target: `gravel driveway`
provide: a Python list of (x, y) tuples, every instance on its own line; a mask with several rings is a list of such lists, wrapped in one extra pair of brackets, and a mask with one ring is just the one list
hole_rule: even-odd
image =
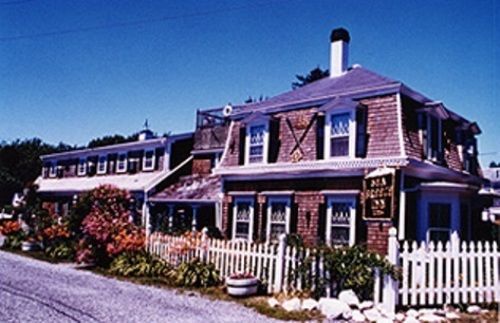
[(0, 251), (0, 322), (205, 322), (276, 322), (240, 305), (230, 302), (209, 300), (198, 296), (190, 296), (186, 294), (178, 294), (174, 291), (139, 285), (107, 278), (86, 271), (76, 270), (64, 265), (55, 265)]

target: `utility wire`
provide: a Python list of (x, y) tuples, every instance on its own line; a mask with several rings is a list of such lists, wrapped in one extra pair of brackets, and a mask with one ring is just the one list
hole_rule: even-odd
[[(265, 7), (273, 4), (277, 1), (282, 1), (280, 0), (270, 1), (254, 5), (242, 6), (222, 9), (202, 11), (178, 15), (165, 16), (158, 18), (156, 18), (110, 23), (86, 27), (73, 28), (61, 30), (37, 33), (24, 35), (0, 37), (0, 42), (7, 42), (25, 39), (32, 39), (62, 35), (84, 32), (117, 28), (141, 25), (189, 18), (200, 17), (224, 13)], [(26, 1), (35, 1), (33, 0), (23, 0)]]

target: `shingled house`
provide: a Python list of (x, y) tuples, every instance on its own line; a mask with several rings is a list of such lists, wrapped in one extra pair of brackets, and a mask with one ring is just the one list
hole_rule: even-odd
[(182, 134), (165, 137), (155, 137), (151, 131), (146, 129), (139, 134), (138, 140), (130, 142), (94, 148), (76, 150), (41, 156), (43, 164), (42, 173), (35, 182), (38, 187), (38, 193), (44, 202), (44, 207), (52, 210), (61, 216), (66, 216), (77, 194), (84, 192), (105, 184), (128, 190), (134, 198), (137, 214), (143, 214), (149, 197), (158, 190), (162, 189), (180, 176), (183, 167), (191, 162), (190, 154), (193, 141), (193, 133)]
[(297, 233), (308, 243), (322, 242), (349, 245), (365, 242), (374, 250), (385, 251), (389, 226), (397, 226), (400, 239), (420, 240), (448, 240), (452, 232), (457, 232), (463, 240), (479, 235), (481, 206), (474, 202), (483, 181), (477, 158), (476, 136), (481, 132), (477, 124), (455, 113), (441, 102), (433, 100), (402, 83), (383, 76), (358, 65), (348, 67), (349, 33), (344, 29), (335, 29), (331, 35), (331, 57), (330, 76), (305, 86), (260, 102), (231, 107), (227, 112), (228, 136), (220, 160), (212, 172), (221, 178), (222, 204), (220, 226), (226, 238), (273, 241), (281, 233)]

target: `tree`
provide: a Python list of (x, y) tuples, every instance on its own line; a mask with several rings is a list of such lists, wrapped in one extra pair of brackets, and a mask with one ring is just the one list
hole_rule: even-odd
[(93, 148), (123, 143), (135, 141), (138, 139), (139, 133), (136, 133), (126, 137), (122, 135), (118, 134), (107, 136), (97, 138), (93, 139), (88, 143), (87, 147), (89, 148)]
[(297, 75), (294, 77), (298, 80), (292, 83), (292, 88), (295, 89), (299, 88), (311, 83), (329, 76), (329, 71), (327, 70), (322, 70), (318, 65), (317, 67), (313, 69), (306, 75), (305, 76), (301, 75)]
[(495, 161), (491, 161), (491, 163), (489, 165), (490, 168), (493, 168), (500, 167), (500, 162), (498, 163), (493, 162)]

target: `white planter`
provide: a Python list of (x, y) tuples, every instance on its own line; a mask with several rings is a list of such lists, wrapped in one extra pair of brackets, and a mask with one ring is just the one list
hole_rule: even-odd
[(257, 292), (259, 281), (257, 278), (246, 278), (238, 279), (226, 278), (226, 285), (228, 294), (232, 296), (248, 296), (256, 294)]
[(23, 241), (21, 245), (21, 250), (24, 251), (34, 251), (39, 249), (39, 244), (36, 242), (27, 241)]

